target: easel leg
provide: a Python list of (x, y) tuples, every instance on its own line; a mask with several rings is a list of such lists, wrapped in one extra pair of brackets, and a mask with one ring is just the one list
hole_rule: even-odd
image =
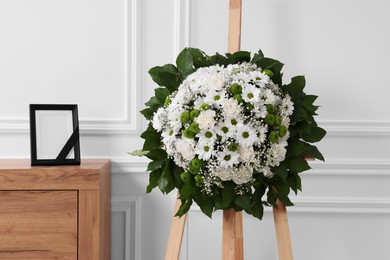
[(222, 260), (243, 260), (243, 229), (242, 212), (236, 212), (232, 209), (230, 210), (223, 210), (223, 233), (222, 256)]
[[(181, 217), (181, 218), (173, 216), (171, 224), (170, 230), (167, 247), (166, 249), (165, 260), (178, 260), (180, 255), (180, 251), (181, 247), (185, 224), (187, 215), (186, 214)], [(174, 212), (173, 214), (175, 215), (179, 208), (181, 204), (181, 202), (179, 198), (179, 193), (178, 193), (175, 206)]]
[(279, 258), (281, 260), (293, 260), (292, 248), (289, 228), (288, 219), (286, 208), (286, 207), (281, 201), (277, 200), (278, 209), (274, 208), (273, 209), (274, 219), (275, 225), (277, 242), (278, 246)]

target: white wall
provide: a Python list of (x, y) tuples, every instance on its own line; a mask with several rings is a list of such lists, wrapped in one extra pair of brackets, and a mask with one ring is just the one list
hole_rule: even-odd
[[(78, 103), (80, 117), (82, 158), (111, 158), (113, 162), (112, 212), (113, 216), (113, 260), (158, 260), (163, 258), (175, 194), (163, 197), (158, 191), (148, 195), (143, 194), (149, 177), (145, 172), (146, 161), (128, 156), (127, 152), (141, 147), (142, 141), (138, 136), (146, 126), (138, 112), (153, 92), (154, 86), (146, 71), (154, 66), (172, 62), (183, 46), (199, 47), (208, 53), (225, 52), (227, 48), (227, 27), (228, 1), (184, 0), (0, 0), (0, 158), (29, 158), (28, 103)], [(260, 48), (268, 55), (285, 62), (285, 83), (292, 75), (305, 74), (308, 83), (307, 92), (319, 95), (319, 124), (329, 131), (326, 139), (318, 145), (326, 158), (326, 163), (314, 162), (312, 171), (302, 175), (304, 192), (294, 199), (296, 206), (288, 209), (295, 257), (301, 260), (390, 260), (390, 131), (388, 71), (390, 67), (390, 30), (389, 2), (385, 0), (309, 0), (243, 0), (242, 49), (254, 51)], [(186, 260), (221, 259), (221, 215), (219, 211), (211, 221), (195, 207), (190, 211), (181, 258)], [(244, 216), (245, 242), (245, 259), (278, 259), (271, 212), (267, 211), (262, 223), (250, 217)]]

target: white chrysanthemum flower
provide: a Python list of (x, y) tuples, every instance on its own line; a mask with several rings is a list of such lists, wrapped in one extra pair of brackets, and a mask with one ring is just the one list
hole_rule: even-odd
[(242, 91), (242, 97), (245, 102), (255, 103), (259, 101), (260, 99), (260, 89), (253, 85), (249, 84), (248, 84), (246, 85), (245, 85)]
[(240, 72), (232, 76), (232, 82), (234, 83), (245, 84), (249, 83), (249, 82), (251, 79), (249, 75), (248, 74), (243, 72)]
[(161, 132), (162, 140), (162, 142), (165, 144), (170, 144), (174, 143), (177, 139), (176, 134), (178, 134), (174, 132), (173, 129), (166, 129)]
[(292, 102), (290, 97), (286, 95), (286, 96), (283, 100), (282, 98), (282, 102), (280, 106), (281, 107), (281, 111), (282, 115), (289, 116), (291, 116), (293, 112), (294, 109), (293, 102)]
[(232, 180), (238, 185), (245, 184), (253, 180), (253, 170), (251, 167), (247, 167), (242, 165), (237, 168), (234, 169), (232, 176)]
[(273, 92), (269, 89), (265, 89), (265, 90), (261, 92), (260, 96), (261, 100), (265, 103), (263, 104), (273, 104), (275, 101), (275, 96)]
[(246, 125), (242, 125), (237, 128), (236, 138), (238, 142), (241, 146), (248, 147), (252, 146), (256, 143), (257, 139), (257, 135), (256, 133), (250, 126)]
[(195, 153), (197, 154), (199, 159), (206, 161), (210, 159), (212, 155), (213, 156), (216, 156), (216, 152), (214, 149), (214, 144), (211, 142), (199, 142), (196, 147), (195, 149)]
[(228, 181), (232, 180), (233, 170), (232, 166), (227, 168), (220, 168), (217, 170), (216, 171), (216, 176), (217, 176), (223, 181)]
[(217, 153), (218, 160), (218, 164), (223, 168), (232, 167), (234, 167), (232, 166), (239, 163), (238, 157), (239, 159), (239, 155), (237, 152), (233, 152), (226, 150), (222, 151)]
[(176, 104), (185, 105), (189, 103), (192, 99), (193, 97), (193, 93), (188, 87), (184, 87), (184, 86), (180, 88), (179, 88), (176, 94), (171, 100), (172, 103)]
[(224, 91), (220, 91), (210, 90), (206, 95), (204, 99), (204, 102), (211, 105), (218, 105), (222, 103), (223, 103), (226, 98), (226, 92)]
[(263, 144), (267, 137), (268, 127), (266, 126), (260, 126), (257, 130), (258, 140), (257, 144)]
[(195, 156), (194, 146), (194, 142), (190, 139), (186, 138), (178, 138), (176, 142), (175, 143), (176, 149), (177, 151), (183, 158), (184, 159), (188, 161), (192, 160)]
[(269, 76), (264, 74), (260, 71), (258, 70), (256, 70), (249, 73), (255, 84), (261, 87), (266, 87), (264, 86), (270, 82), (270, 80)]
[(287, 146), (287, 142), (282, 142), (280, 143), (276, 143), (271, 145), (270, 149), (268, 150), (267, 159), (268, 165), (272, 167), (274, 166), (278, 166), (280, 162), (284, 160), (285, 159), (286, 151), (285, 146)]
[(256, 102), (253, 110), (253, 111), (255, 114), (257, 118), (265, 118), (267, 114), (266, 106), (263, 104), (259, 102), (257, 104)]
[(242, 108), (237, 101), (237, 100), (230, 98), (228, 99), (226, 99), (221, 102), (224, 115), (227, 118), (237, 118), (242, 112)]
[(153, 128), (159, 132), (160, 132), (165, 124), (167, 119), (166, 114), (166, 112), (164, 108), (162, 107), (160, 107), (155, 113), (153, 116), (152, 123)]
[(223, 89), (221, 88), (225, 85), (225, 81), (224, 78), (222, 74), (215, 74), (217, 75), (212, 75), (208, 77), (207, 82), (207, 87), (211, 90), (218, 91)]
[(178, 107), (172, 106), (168, 108), (167, 112), (168, 125), (176, 132), (177, 132), (181, 129), (182, 125), (180, 118), (181, 115), (184, 110), (183, 110)]
[(235, 131), (236, 127), (234, 127), (228, 122), (220, 122), (215, 128), (216, 133), (220, 136), (223, 142), (227, 139), (230, 138), (234, 137), (234, 136), (236, 132)]
[(274, 174), (269, 167), (264, 167), (261, 172), (262, 172), (264, 176), (268, 178), (272, 178), (274, 175)]
[(212, 128), (216, 124), (215, 119), (214, 119), (216, 115), (214, 110), (209, 109), (201, 112), (198, 117), (195, 118), (195, 122), (199, 124), (199, 128), (203, 130)]
[(250, 163), (254, 161), (255, 160), (256, 154), (253, 148), (254, 147), (247, 147), (239, 146), (238, 148), (239, 160), (242, 162), (246, 163)]

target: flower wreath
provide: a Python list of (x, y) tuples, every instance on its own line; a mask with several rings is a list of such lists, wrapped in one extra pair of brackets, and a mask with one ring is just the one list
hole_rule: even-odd
[(323, 156), (316, 147), (310, 144), (321, 140), (327, 134), (314, 120), (318, 107), (313, 104), (317, 96), (304, 94), (305, 80), (303, 76), (295, 76), (289, 84), (283, 86), (281, 69), (284, 65), (276, 60), (265, 57), (260, 50), (251, 57), (250, 52), (240, 51), (232, 54), (208, 56), (199, 49), (186, 48), (177, 56), (176, 65), (169, 64), (152, 68), (149, 73), (154, 81), (160, 86), (141, 112), (149, 122), (148, 128), (140, 135), (145, 140), (142, 151), (135, 151), (132, 155), (143, 155), (151, 159), (147, 169), (151, 173), (147, 193), (157, 187), (164, 193), (168, 193), (175, 188), (179, 189), (181, 205), (176, 215), (181, 216), (187, 212), (194, 201), (198, 204), (203, 213), (210, 217), (215, 210), (232, 208), (236, 211), (243, 210), (257, 218), (262, 219), (264, 206), (276, 206), (277, 198), (288, 206), (293, 205), (288, 196), (291, 188), (295, 193), (302, 188), (299, 173), (311, 169), (306, 160), (309, 157), (324, 160)]

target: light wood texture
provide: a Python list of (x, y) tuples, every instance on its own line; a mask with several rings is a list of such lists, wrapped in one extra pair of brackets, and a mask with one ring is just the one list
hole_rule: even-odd
[[(181, 246), (187, 214), (186, 214), (181, 217), (181, 218), (173, 216), (171, 223), (170, 231), (168, 241), (165, 257), (165, 260), (175, 260), (179, 259)], [(179, 198), (179, 191), (178, 193), (173, 214), (175, 215), (179, 208), (181, 204), (181, 202)]]
[(230, 210), (223, 210), (223, 227), (222, 256), (222, 260), (244, 260), (243, 247), (243, 229), (242, 212), (236, 212), (232, 209)]
[[(243, 251), (243, 229), (242, 212), (236, 212), (232, 209), (230, 210), (224, 210), (223, 215), (223, 227), (222, 256), (222, 260), (244, 260)], [(241, 27), (242, 5), (242, 0), (229, 0), (229, 16), (228, 39), (228, 52), (233, 53), (240, 50), (241, 36)]]
[(0, 259), (77, 259), (77, 191), (0, 191)]
[(241, 27), (242, 5), (242, 0), (230, 0), (229, 3), (229, 17), (228, 38), (228, 51), (229, 53), (233, 53), (240, 50), (241, 40)]
[[(24, 238), (15, 234), (12, 239), (7, 240), (0, 238), (0, 252), (8, 252), (13, 258), (3, 258), (0, 253), (0, 259), (52, 259), (109, 260), (111, 256), (111, 164), (109, 160), (83, 160), (80, 166), (38, 166), (30, 167), (30, 160), (0, 160), (0, 231), (15, 232), (20, 232), (24, 234)], [(14, 221), (22, 221), (18, 225), (2, 217), (8, 214), (17, 214)], [(9, 245), (12, 241), (26, 249), (12, 249)], [(64, 214), (73, 220), (74, 228), (70, 227), (70, 220), (58, 214)], [(44, 227), (58, 237), (51, 237), (47, 236)], [(31, 258), (31, 251), (40, 255), (35, 258)], [(70, 203), (68, 197), (73, 194), (73, 204)], [(41, 203), (34, 197), (43, 196)], [(49, 249), (42, 250), (40, 245), (46, 245)], [(14, 208), (9, 206), (7, 201), (12, 201)], [(36, 230), (37, 236), (31, 236), (33, 230)], [(47, 217), (40, 219), (39, 214)], [(71, 236), (73, 244), (69, 245)], [(64, 234), (65, 239), (59, 236)]]
[(286, 206), (279, 200), (276, 201), (278, 208), (273, 208), (273, 212), (275, 225), (276, 235), (278, 247), (279, 256), (279, 260), (293, 260), (292, 246), (291, 241), (287, 213)]

